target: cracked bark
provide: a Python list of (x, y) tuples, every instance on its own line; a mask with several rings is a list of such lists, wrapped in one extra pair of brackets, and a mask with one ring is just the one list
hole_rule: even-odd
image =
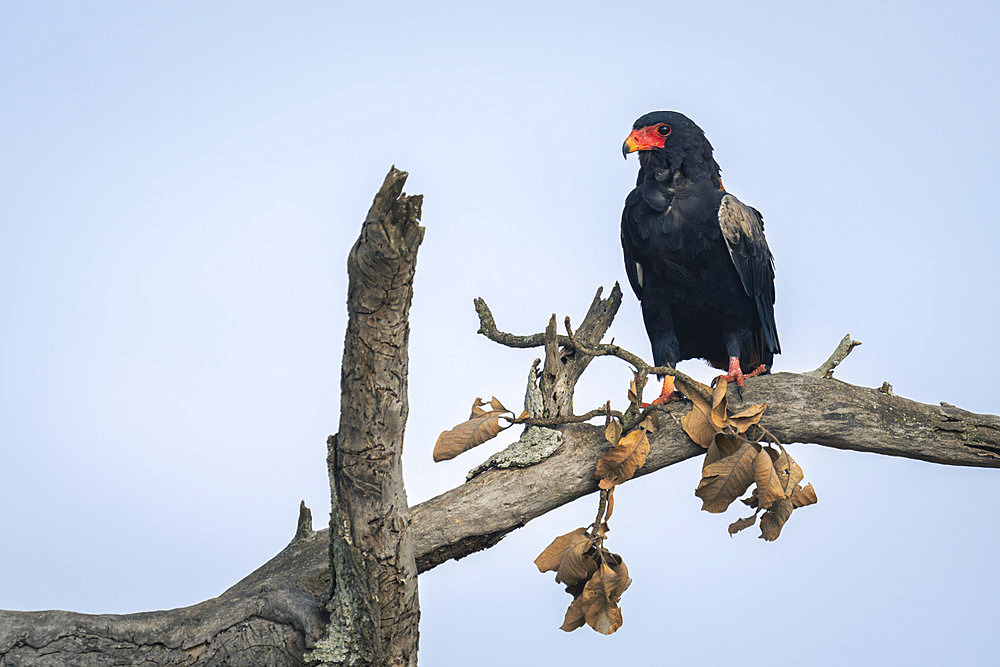
[[(294, 540), (279, 554), (218, 597), (187, 608), (127, 615), (91, 615), (60, 611), (22, 612), (0, 611), (0, 665), (300, 665), (328, 631), (326, 605), (331, 599), (330, 560), (342, 586), (334, 586), (333, 609), (338, 610), (337, 591), (347, 597), (346, 613), (354, 613), (375, 642), (397, 627), (407, 640), (398, 653), (392, 640), (347, 657), (356, 661), (374, 658), (380, 649), (384, 660), (416, 660), (416, 573), (495, 545), (503, 536), (548, 511), (598, 489), (591, 475), (597, 456), (608, 447), (601, 427), (585, 424), (562, 425), (563, 443), (555, 455), (528, 469), (491, 469), (439, 496), (407, 509), (398, 472), (398, 453), (388, 454), (401, 440), (406, 417), (406, 316), (413, 268), (388, 284), (365, 292), (357, 311), (356, 329), (349, 328), (345, 359), (344, 382), (361, 384), (353, 415), (330, 442), (335, 531), (312, 532), (302, 509)], [(1000, 468), (1000, 418), (953, 407), (921, 404), (886, 392), (804, 374), (780, 373), (748, 380), (745, 399), (770, 405), (762, 423), (785, 443), (807, 443), (955, 465)], [(400, 236), (393, 231), (403, 218), (419, 210), (419, 198), (400, 198), (404, 173), (391, 174), (364, 224), (388, 256), (415, 254), (421, 233), (414, 223)], [(684, 433), (661, 419), (662, 428), (651, 437), (651, 452), (639, 476), (704, 453)], [(368, 586), (392, 583), (376, 573), (383, 564), (413, 581), (413, 587), (399, 586), (391, 604), (367, 605)], [(353, 271), (384, 271), (383, 260), (352, 252)], [(371, 515), (381, 533), (367, 533), (350, 512), (368, 513), (379, 499), (382, 510)], [(571, 373), (573, 364), (590, 362), (551, 345), (554, 358)], [(567, 398), (553, 403), (563, 415), (572, 411), (572, 381)], [(331, 636), (343, 646), (357, 637), (336, 638), (345, 628), (334, 623)], [(539, 346), (544, 335), (514, 338)], [(666, 408), (677, 416), (686, 407), (671, 405)], [(372, 363), (368, 376), (357, 364)], [(566, 346), (568, 338), (557, 335), (555, 343)], [(398, 493), (385, 492), (398, 481)], [(361, 335), (352, 346), (352, 331)], [(365, 544), (364, 554), (351, 549)], [(601, 338), (586, 342), (591, 349)], [(739, 401), (731, 392), (731, 406)]]
[[(573, 399), (576, 383), (594, 357), (583, 353), (569, 345), (566, 337), (560, 337), (557, 333), (556, 317), (553, 313), (542, 338), (545, 350), (545, 362), (539, 378), (539, 387), (542, 397), (542, 417), (556, 418), (573, 415)], [(613, 321), (621, 304), (622, 292), (616, 282), (608, 299), (601, 299), (602, 289), (598, 290), (576, 335), (577, 339), (586, 346), (591, 347), (598, 345)], [(476, 299), (477, 311), (481, 305), (489, 313), (482, 300)]]
[(341, 413), (338, 433), (328, 440), (328, 466), (331, 485), (330, 560), (333, 582), (328, 608), (331, 617), (326, 636), (319, 641), (306, 659), (325, 665), (416, 665), (419, 606), (417, 594), (417, 574), (401, 462), (404, 429), (408, 413), (407, 391), (409, 316), (418, 247), (425, 231), (418, 223), (423, 196), (405, 196), (402, 191), (407, 174), (392, 167), (376, 197), (348, 258), (348, 321), (341, 375)]

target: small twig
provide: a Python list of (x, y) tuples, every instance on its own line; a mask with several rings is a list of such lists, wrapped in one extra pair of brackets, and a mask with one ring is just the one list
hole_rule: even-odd
[[(474, 302), (475, 308), (480, 320), (480, 327), (477, 333), (484, 335), (491, 340), (507, 347), (520, 348), (544, 347), (545, 341), (544, 332), (528, 336), (520, 336), (498, 330), (492, 314), (488, 306), (482, 298), (475, 298)], [(558, 336), (558, 345), (571, 346), (570, 340), (565, 336)]]
[(569, 341), (568, 345), (575, 348), (581, 352), (590, 356), (615, 356), (632, 365), (637, 371), (646, 375), (656, 374), (661, 375), (669, 375), (690, 380), (686, 375), (681, 372), (669, 367), (650, 366), (639, 356), (614, 344), (602, 344), (592, 347), (587, 347), (578, 340), (572, 330), (570, 317), (566, 316), (565, 323)]
[(600, 494), (599, 505), (597, 515), (591, 527), (591, 533), (596, 536), (600, 534), (600, 529), (601, 525), (604, 521), (604, 515), (608, 506), (609, 489), (601, 489)]
[[(673, 368), (650, 365), (637, 355), (615, 344), (600, 344), (592, 347), (580, 342), (572, 331), (570, 318), (566, 317), (565, 323), (568, 335), (556, 335), (556, 341), (558, 345), (576, 350), (588, 356), (614, 356), (623, 360), (632, 365), (637, 371), (646, 375), (669, 375), (690, 382), (694, 382), (689, 376)], [(475, 298), (474, 303), (475, 309), (480, 319), (480, 327), (477, 333), (484, 335), (489, 339), (504, 346), (516, 348), (526, 348), (545, 346), (545, 333), (539, 333), (525, 336), (513, 334), (499, 330), (491, 311), (483, 298)]]
[(662, 412), (668, 414), (676, 420), (671, 409), (671, 404), (660, 404), (652, 405), (643, 408), (638, 417), (637, 421), (641, 422), (653, 412)]
[(775, 435), (759, 424), (757, 424), (758, 428), (762, 431), (763, 439), (766, 439), (768, 442), (776, 444), (779, 447), (784, 451), (784, 447), (778, 438), (774, 436)]
[(615, 410), (611, 410), (606, 406), (592, 410), (582, 415), (564, 416), (547, 418), (535, 417), (525, 417), (521, 419), (514, 419), (511, 423), (537, 426), (557, 426), (572, 423), (579, 423), (587, 421), (596, 417), (610, 415), (622, 419), (623, 416), (621, 412)]
[(861, 345), (861, 342), (851, 339), (850, 334), (846, 334), (830, 357), (819, 367), (812, 371), (803, 374), (806, 375), (828, 379), (833, 378), (833, 371), (848, 355), (856, 346)]

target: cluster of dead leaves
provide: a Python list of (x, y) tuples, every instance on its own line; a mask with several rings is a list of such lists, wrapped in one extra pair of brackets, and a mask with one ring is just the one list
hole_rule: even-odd
[[(436, 441), (433, 451), (433, 461), (438, 462), (450, 459), (497, 436), (501, 432), (528, 415), (525, 411), (516, 419), (513, 412), (504, 407), (495, 396), (487, 403), (477, 397), (472, 406), (469, 420), (441, 433)], [(508, 424), (501, 424), (501, 419), (506, 420)]]
[[(556, 583), (563, 583), (573, 600), (568, 609), (561, 630), (572, 631), (586, 624), (601, 634), (613, 634), (624, 623), (618, 601), (631, 582), (626, 565), (620, 555), (612, 553), (603, 546), (609, 529), (608, 522), (613, 511), (615, 486), (632, 478), (645, 461), (650, 451), (648, 435), (657, 429), (656, 417), (654, 412), (641, 421), (635, 428), (624, 435), (621, 420), (609, 416), (605, 429), (605, 438), (613, 446), (599, 457), (593, 476), (601, 490), (601, 502), (596, 520), (590, 529), (581, 528), (556, 538), (534, 561), (540, 572), (556, 571)], [(639, 400), (634, 381), (629, 392), (630, 402), (637, 406)]]
[(631, 583), (627, 568), (619, 555), (611, 553), (603, 547), (603, 530), (595, 534), (582, 527), (556, 538), (534, 561), (540, 572), (556, 571), (556, 583), (565, 584), (567, 592), (574, 598), (567, 611), (561, 630), (572, 631), (586, 624), (602, 634), (613, 634), (623, 623), (621, 610), (618, 605), (621, 596)]
[(713, 513), (722, 513), (754, 484), (755, 488), (742, 502), (755, 510), (753, 515), (737, 520), (728, 527), (731, 535), (754, 525), (760, 513), (761, 538), (770, 541), (776, 540), (794, 509), (816, 503), (818, 499), (811, 484), (801, 487), (804, 472), (783, 447), (758, 424), (766, 408), (765, 404), (752, 405), (734, 414), (729, 413), (726, 403), (727, 381), (719, 379), (714, 389), (698, 383), (683, 382), (679, 388), (693, 403), (691, 410), (681, 418), (681, 426), (692, 440), (707, 450), (703, 465), (702, 478), (694, 494), (703, 500), (703, 510)]

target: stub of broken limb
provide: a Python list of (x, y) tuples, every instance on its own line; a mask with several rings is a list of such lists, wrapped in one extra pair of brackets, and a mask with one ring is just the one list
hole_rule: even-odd
[[(491, 468), (523, 468), (536, 464), (552, 455), (562, 442), (562, 434), (556, 429), (528, 424), (524, 429), (519, 439), (504, 449), (492, 455), (488, 459), (471, 470), (466, 477), (467, 481)], [(540, 418), (542, 414), (542, 396), (538, 384), (540, 358), (535, 360), (528, 373), (524, 404), (524, 408), (530, 418)]]
[(832, 378), (834, 369), (850, 354), (854, 347), (862, 344), (861, 342), (851, 338), (850, 334), (846, 334), (828, 359), (815, 370), (804, 373), (806, 375), (828, 379)]

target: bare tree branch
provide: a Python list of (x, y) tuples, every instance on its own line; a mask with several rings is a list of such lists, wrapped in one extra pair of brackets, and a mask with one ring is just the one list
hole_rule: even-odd
[[(842, 449), (876, 453), (953, 465), (1000, 468), (1000, 418), (993, 415), (979, 415), (953, 407), (933, 406), (846, 383), (790, 373), (778, 373), (748, 380), (745, 399), (770, 406), (761, 423), (783, 443), (811, 443)], [(424, 572), (440, 563), (495, 544), (506, 533), (555, 508), (597, 490), (597, 482), (591, 478), (597, 458), (608, 448), (602, 427), (584, 424), (560, 427), (564, 444), (553, 456), (527, 469), (488, 470), (460, 487), (413, 507), (418, 568)], [(661, 428), (650, 436), (651, 451), (637, 477), (704, 453), (679, 427), (671, 428), (664, 419)], [(663, 410), (678, 417), (687, 407), (670, 404)], [(730, 406), (739, 403), (734, 389), (729, 394)]]
[[(328, 593), (326, 531), (321, 531), (294, 544), (218, 598), (184, 609), (119, 616), (74, 614), (67, 612), (0, 612), (0, 664), (62, 665), (84, 646), (96, 647), (105, 656), (162, 656), (152, 662), (167, 665), (166, 655), (183, 664), (183, 659), (218, 656), (227, 636), (241, 628), (263, 629), (281, 639), (274, 642), (266, 664), (300, 664), (302, 650), (323, 632), (323, 604)], [(747, 380), (745, 399), (770, 405), (763, 422), (783, 443), (811, 443), (837, 448), (964, 466), (1000, 468), (1000, 417), (973, 413), (953, 407), (925, 404), (839, 381), (789, 373), (780, 373)], [(410, 508), (417, 568), (424, 572), (451, 558), (460, 558), (497, 544), (504, 535), (555, 508), (598, 489), (592, 477), (596, 459), (608, 446), (600, 426), (582, 424), (560, 427), (565, 441), (557, 454), (527, 469), (488, 470), (450, 491)], [(679, 428), (670, 428), (663, 419), (661, 428), (650, 436), (651, 453), (637, 475), (643, 475), (703, 453)], [(680, 415), (685, 406), (669, 405), (665, 410)], [(46, 662), (37, 656), (46, 651), (55, 656)]]

